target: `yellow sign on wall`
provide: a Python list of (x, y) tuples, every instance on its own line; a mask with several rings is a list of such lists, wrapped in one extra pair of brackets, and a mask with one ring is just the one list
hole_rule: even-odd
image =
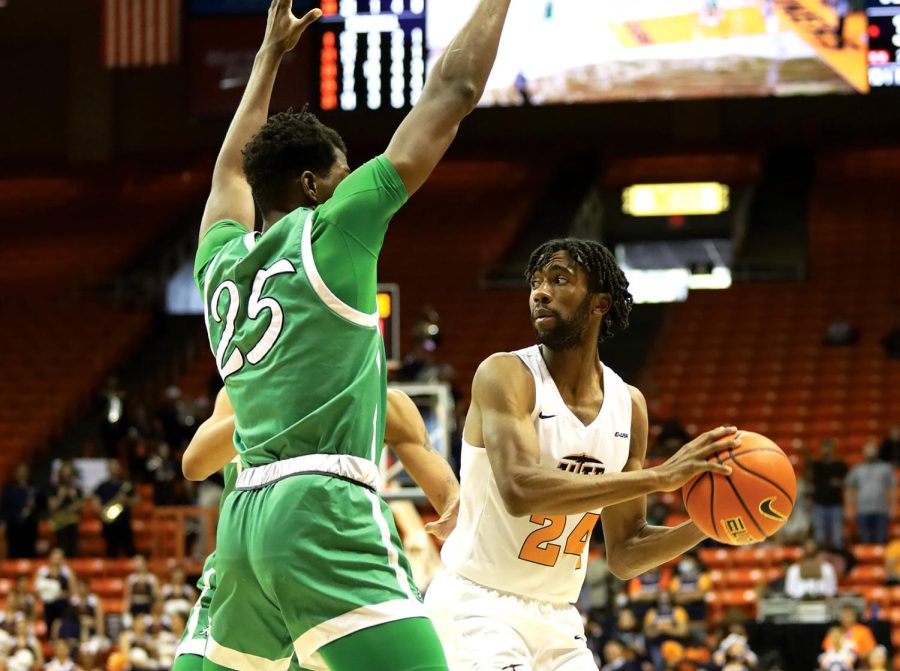
[(730, 203), (730, 188), (726, 185), (714, 182), (695, 183), (649, 184), (634, 185), (623, 190), (623, 212), (636, 217), (646, 216), (709, 215), (718, 214), (728, 210)]

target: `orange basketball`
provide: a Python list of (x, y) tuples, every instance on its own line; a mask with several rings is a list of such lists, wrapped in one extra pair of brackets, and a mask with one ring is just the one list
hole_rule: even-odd
[(750, 432), (741, 432), (741, 445), (735, 449), (724, 450), (709, 458), (732, 467), (732, 475), (726, 476), (704, 473), (686, 484), (682, 491), (685, 507), (693, 522), (705, 533), (718, 542), (733, 545), (745, 545), (759, 542), (777, 532), (787, 520), (792, 510), (796, 496), (796, 477), (791, 463), (780, 447), (764, 436)]

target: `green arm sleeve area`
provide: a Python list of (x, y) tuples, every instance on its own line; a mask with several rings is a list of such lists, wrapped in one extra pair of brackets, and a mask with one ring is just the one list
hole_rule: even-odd
[(249, 232), (246, 227), (232, 220), (223, 220), (211, 226), (200, 242), (195, 258), (194, 273), (194, 279), (202, 295), (205, 272), (211, 261), (221, 250), (224, 245), (236, 238), (245, 235)]
[(377, 261), (390, 220), (408, 198), (406, 188), (390, 161), (382, 155), (368, 162), (353, 172), (340, 184), (331, 198), (317, 209), (312, 233), (313, 253), (319, 271), (326, 285), (340, 300), (355, 309), (368, 313), (375, 312), (375, 296), (377, 281)]

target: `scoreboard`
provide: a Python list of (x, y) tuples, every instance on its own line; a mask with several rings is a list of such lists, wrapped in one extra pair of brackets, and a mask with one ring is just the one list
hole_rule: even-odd
[(872, 91), (893, 87), (900, 87), (900, 0), (868, 0), (866, 11), (868, 22), (868, 73), (869, 83)]
[(362, 110), (400, 109), (411, 107), (418, 100), (425, 83), (427, 53), (426, 40), (426, 0), (321, 0), (323, 16), (316, 25), (319, 54), (319, 108), (324, 111), (337, 110), (347, 111)]

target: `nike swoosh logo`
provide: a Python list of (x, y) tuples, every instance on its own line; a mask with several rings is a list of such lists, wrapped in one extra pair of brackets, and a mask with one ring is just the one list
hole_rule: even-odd
[(786, 522), (788, 518), (783, 514), (773, 508), (773, 504), (777, 497), (773, 496), (765, 499), (759, 504), (759, 512), (765, 517), (778, 522)]
[(557, 417), (557, 415), (546, 415), (542, 413), (539, 413), (539, 418), (542, 419), (549, 419)]

